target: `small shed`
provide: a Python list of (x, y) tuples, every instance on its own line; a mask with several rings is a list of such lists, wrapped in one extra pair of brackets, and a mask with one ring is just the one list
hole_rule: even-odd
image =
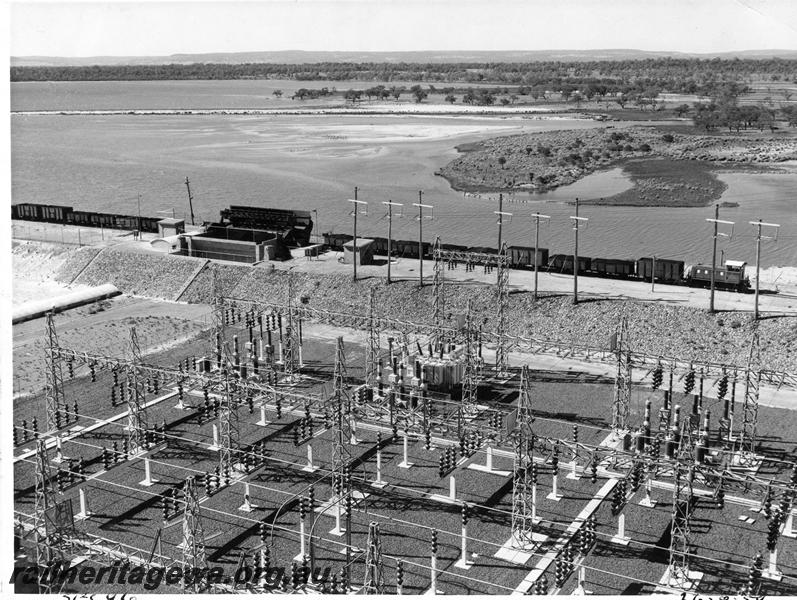
[(351, 240), (343, 244), (344, 254), (344, 263), (351, 264), (356, 260), (358, 265), (369, 265), (374, 263), (374, 242), (372, 239), (358, 238), (355, 245), (355, 241)]
[(165, 218), (158, 221), (158, 231), (159, 237), (163, 238), (183, 234), (185, 231), (185, 223), (184, 219), (169, 218)]

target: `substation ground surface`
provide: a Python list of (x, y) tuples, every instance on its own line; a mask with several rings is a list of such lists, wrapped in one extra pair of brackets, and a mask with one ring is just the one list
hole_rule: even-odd
[[(346, 445), (352, 457), (353, 487), (358, 493), (353, 509), (351, 582), (356, 590), (363, 584), (368, 523), (379, 521), (387, 592), (395, 593), (396, 557), (404, 562), (404, 593), (421, 594), (430, 587), (430, 529), (439, 530), (437, 589), (447, 594), (506, 594), (526, 592), (543, 572), (553, 590), (553, 559), (584, 519), (594, 514), (597, 520), (597, 542), (583, 558), (586, 590), (596, 594), (652, 594), (668, 567), (673, 477), (661, 472), (652, 487), (653, 508), (638, 504), (646, 497), (644, 485), (631, 495), (623, 511), (628, 545), (613, 543), (619, 521), (610, 511), (612, 485), (628, 466), (601, 463), (596, 484), (589, 480), (589, 456), (574, 456), (564, 446), (559, 456), (558, 501), (548, 499), (553, 482), (550, 450), (534, 453), (539, 465), (536, 532), (547, 537), (523, 562), (495, 556), (512, 535), (512, 446), (508, 441), (494, 449), (492, 474), (469, 467), (487, 462), (485, 446), (441, 477), (437, 470), (444, 447), (458, 445), (451, 435), (434, 434), (434, 447), (427, 451), (423, 437), (412, 437), (407, 445), (411, 469), (401, 468), (404, 440), (400, 426), (396, 437), (388, 422), (357, 427), (358, 445)], [(195, 474), (199, 479), (219, 465), (218, 450), (212, 450), (214, 415), (201, 417), (202, 391), (186, 389), (185, 409), (177, 408), (177, 389), (174, 380), (146, 396), (149, 426), (165, 425), (167, 441), (148, 453), (154, 485), (144, 487), (144, 461), (140, 456), (103, 468), (101, 448), (123, 448), (127, 411), (119, 396), (111, 406), (112, 373), (99, 369), (93, 383), (84, 367), (70, 380), (64, 367), (65, 395), (69, 409), (77, 401), (79, 418), (68, 427), (92, 428), (66, 437), (61, 449), (66, 458), (84, 457), (87, 480), (67, 484), (56, 500), (71, 499), (76, 513), (82, 488), (93, 514), (76, 525), (77, 530), (150, 552), (160, 529), (158, 554), (179, 564), (182, 557), (182, 513), (164, 522), (160, 495)], [(324, 427), (323, 416), (315, 412), (313, 437), (295, 446), (292, 430), (304, 414), (302, 403), (282, 404), (280, 418), (271, 400), (265, 410), (269, 425), (260, 425), (260, 398), (255, 397), (251, 413), (245, 401), (238, 409), (241, 449), (265, 442), (265, 452), (249, 475), (235, 474), (230, 484), (207, 496), (200, 486), (200, 507), (208, 561), (232, 575), (244, 550), (251, 556), (261, 544), (259, 523), (266, 522), (273, 566), (289, 569), (300, 549), (298, 500), (313, 486), (316, 508), (334, 496), (328, 471), (332, 468), (333, 430)], [(691, 524), (692, 569), (705, 574), (695, 592), (710, 594), (734, 594), (744, 584), (753, 554), (759, 551), (766, 556), (767, 519), (757, 511), (762, 498), (738, 486), (727, 485), (725, 508), (719, 509), (709, 497), (698, 497)], [(535, 435), (571, 440), (575, 423), (581, 444), (596, 446), (611, 437), (612, 376), (591, 366), (561, 371), (561, 366), (529, 356)], [(758, 412), (759, 453), (764, 456), (758, 475), (789, 480), (790, 464), (797, 459), (797, 412), (763, 405)], [(307, 325), (303, 348), (304, 366), (300, 382), (285, 390), (306, 394), (331, 395), (335, 345), (331, 330)], [(312, 528), (315, 569), (337, 573), (345, 562), (345, 536), (335, 535), (334, 507), (323, 513), (312, 513), (305, 523)], [(20, 440), (15, 449), (14, 487), (16, 518), (28, 522), (34, 509), (35, 469), (34, 442)], [(513, 367), (511, 377), (494, 381), (487, 370), (479, 388), (478, 404), (508, 412), (518, 399), (519, 369)], [(784, 578), (779, 582), (764, 579), (762, 593), (797, 595), (797, 540), (781, 535), (778, 544), (778, 566)], [(206, 336), (146, 358), (145, 363), (173, 367), (185, 357), (207, 355), (210, 345)], [(646, 400), (651, 400), (655, 431), (664, 393), (637, 384), (632, 391), (629, 424), (641, 425)], [(364, 373), (364, 332), (347, 332), (345, 346), (349, 384), (360, 384)], [(14, 424), (36, 420), (44, 430), (44, 395), (15, 403)], [(472, 507), (467, 533), (469, 569), (456, 566), (460, 558), (462, 501)], [(376, 431), (382, 435), (382, 478), (388, 486), (376, 489)], [(722, 414), (722, 401), (706, 396), (703, 406), (711, 409), (714, 420)], [(675, 391), (674, 400), (687, 415), (693, 399)], [(578, 582), (575, 570), (559, 592), (572, 593)], [(242, 512), (246, 481), (254, 511)], [(308, 444), (312, 446), (315, 472), (306, 472)], [(448, 501), (451, 475), (456, 481), (455, 501)], [(567, 478), (574, 458), (579, 479)], [(711, 435), (713, 450), (719, 450), (716, 428)], [(744, 393), (737, 390), (737, 410)], [(32, 551), (29, 537), (22, 551)], [(712, 491), (698, 482), (695, 489)], [(513, 366), (523, 358), (513, 354)], [(470, 424), (479, 429), (479, 417)], [(96, 591), (85, 585), (78, 591)], [(156, 591), (175, 592), (166, 586)]]

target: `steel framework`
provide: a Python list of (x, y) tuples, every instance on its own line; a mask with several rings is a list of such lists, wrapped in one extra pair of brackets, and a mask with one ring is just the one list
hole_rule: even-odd
[(628, 348), (628, 334), (626, 317), (622, 317), (621, 321), (616, 333), (614, 348), (617, 358), (617, 368), (614, 386), (614, 394), (612, 412), (612, 429), (615, 434), (626, 431), (629, 427), (627, 422), (629, 411), (632, 380), (631, 374), (632, 368)]
[(363, 584), (362, 593), (367, 594), (385, 594), (385, 582), (383, 562), (381, 542), (379, 530), (379, 524), (376, 522), (370, 522), (369, 527), (366, 552), (364, 586)]
[(131, 327), (129, 347), (131, 363), (127, 370), (127, 391), (128, 417), (127, 434), (130, 453), (135, 456), (146, 449), (146, 432), (148, 428), (145, 393), (145, 382), (140, 369), (142, 363), (141, 352), (137, 334), (135, 327)]
[(677, 453), (672, 467), (674, 476), (670, 546), (669, 553), (669, 570), (671, 584), (682, 588), (689, 585), (690, 527), (691, 516), (694, 506), (693, 484), (695, 476), (695, 467), (694, 448), (691, 425), (688, 418), (684, 418), (680, 426)]
[[(47, 519), (54, 504), (54, 491), (52, 487), (49, 458), (47, 452), (46, 444), (44, 438), (39, 438), (36, 443), (36, 474), (34, 508), (34, 519), (35, 555), (36, 565), (40, 568), (50, 566), (57, 558), (61, 558), (63, 549), (57, 532), (48, 526)], [(50, 583), (43, 578), (39, 578), (40, 593), (53, 593)]]
[(464, 357), (464, 368), (462, 388), (462, 403), (461, 401), (463, 423), (466, 418), (475, 416), (477, 409), (477, 401), (479, 380), (478, 379), (478, 370), (474, 353), (474, 333), (473, 329), (471, 300), (469, 298), (467, 305), (464, 336), (465, 340)]
[(516, 420), (512, 435), (515, 448), (513, 466), (512, 534), (517, 545), (524, 548), (528, 547), (533, 541), (533, 507), (532, 488), (533, 484), (531, 470), (533, 463), (534, 437), (532, 425), (534, 420), (532, 412), (531, 398), (529, 392), (529, 373), (528, 366), (524, 365), (521, 370), (519, 395)]
[(207, 569), (207, 562), (204, 531), (194, 477), (190, 477), (185, 480), (183, 491), (185, 504), (183, 523), (183, 560), (184, 574), (188, 573), (193, 574), (190, 581), (184, 580), (184, 584), (194, 591), (198, 590), (198, 582), (194, 578), (194, 574), (200, 573), (202, 569)]
[(372, 390), (377, 384), (377, 374), (380, 349), (380, 334), (376, 317), (375, 298), (375, 290), (371, 287), (369, 295), (368, 334), (366, 350), (365, 379), (365, 385)]
[(45, 394), (47, 427), (48, 431), (57, 431), (60, 427), (60, 418), (65, 416), (67, 409), (64, 395), (62, 366), (58, 350), (58, 341), (52, 313), (47, 313), (46, 318), (45, 376), (46, 380)]
[(761, 379), (761, 366), (759, 336), (757, 329), (753, 334), (751, 341), (747, 367), (745, 371), (745, 389), (743, 405), (743, 419), (742, 428), (739, 435), (739, 444), (740, 456), (744, 464), (755, 462), (755, 454), (757, 442), (756, 435), (759, 398), (759, 387)]

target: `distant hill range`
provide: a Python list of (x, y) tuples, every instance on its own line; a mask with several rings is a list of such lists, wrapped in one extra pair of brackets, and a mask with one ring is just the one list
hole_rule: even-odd
[(612, 61), (653, 59), (670, 57), (680, 59), (709, 59), (713, 58), (730, 59), (767, 59), (775, 57), (792, 60), (797, 59), (797, 50), (757, 50), (704, 54), (624, 49), (607, 49), (603, 50), (491, 51), (426, 51), (370, 52), (303, 51), (293, 50), (266, 52), (205, 53), (201, 54), (177, 54), (166, 56), (106, 56), (84, 57), (55, 57), (41, 56), (11, 57), (10, 66), (59, 66), (193, 64), (198, 63), (230, 64), (257, 63), (292, 64), (349, 62), (354, 63), (486, 63), (560, 61), (564, 62), (587, 61)]

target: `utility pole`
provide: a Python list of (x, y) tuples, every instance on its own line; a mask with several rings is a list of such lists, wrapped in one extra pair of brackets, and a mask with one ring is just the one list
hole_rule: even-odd
[[(387, 275), (387, 284), (391, 284), (391, 267), (392, 245), (392, 220), (393, 214), (392, 210), (394, 206), (403, 207), (403, 204), (390, 201), (384, 202), (382, 203), (388, 206), (388, 240)], [(402, 216), (400, 212), (398, 216)]]
[(534, 300), (538, 300), (538, 253), (539, 231), (540, 218), (550, 219), (550, 216), (537, 213), (535, 213), (530, 216), (535, 220), (535, 233), (534, 252), (535, 250), (534, 259), (534, 294), (533, 296)]
[(498, 211), (494, 212), (499, 216), (498, 223), (498, 242), (497, 247), (499, 251), (502, 246), (502, 236), (503, 214), (503, 198), (502, 193), (499, 193), (499, 204)]
[(138, 197), (138, 203), (137, 201), (138, 207), (138, 215), (137, 226), (136, 239), (140, 239), (141, 233), (141, 210), (140, 206), (141, 202), (141, 195), (139, 192)]
[(578, 271), (579, 267), (578, 256), (578, 236), (581, 222), (587, 222), (589, 218), (580, 217), (578, 216), (579, 208), (579, 201), (577, 197), (575, 200), (575, 216), (570, 217), (573, 221), (573, 228), (575, 233), (574, 240), (573, 273), (574, 271), (574, 289), (573, 304), (578, 304)]
[[(772, 223), (765, 223), (760, 219), (757, 221), (748, 222), (757, 228), (756, 243), (756, 275), (755, 292), (754, 315), (754, 320), (759, 320), (759, 287), (760, 265), (760, 255), (761, 239), (771, 239), (776, 240), (780, 225)], [(775, 232), (774, 236), (762, 236), (762, 227), (771, 227), (775, 228)]]
[(193, 198), (190, 187), (190, 183), (187, 175), (185, 179), (185, 184), (187, 188), (189, 205), (190, 215), (191, 222), (192, 226), (195, 225), (195, 222), (192, 202)]
[(354, 199), (349, 199), (348, 201), (354, 203), (354, 209), (353, 214), (354, 218), (353, 229), (353, 278), (355, 282), (357, 279), (357, 263), (358, 259), (357, 240), (357, 217), (360, 205), (365, 205), (367, 210), (367, 202), (361, 201), (358, 200), (358, 187), (354, 187)]
[(718, 227), (720, 223), (734, 225), (734, 222), (719, 220), (719, 204), (715, 204), (715, 217), (706, 221), (714, 223), (713, 240), (712, 267), (710, 274), (710, 302), (709, 313), (715, 313), (715, 305), (714, 301), (715, 297), (715, 275), (716, 265), (717, 239), (719, 235), (726, 235), (724, 234), (719, 234)]
[(419, 209), (418, 222), (419, 220), (419, 278), (420, 286), (423, 287), (423, 229), (422, 225), (423, 221), (423, 209), (426, 208), (432, 210), (433, 206), (421, 203), (423, 194), (423, 191), (419, 191), (419, 203), (413, 203), (413, 205)]

